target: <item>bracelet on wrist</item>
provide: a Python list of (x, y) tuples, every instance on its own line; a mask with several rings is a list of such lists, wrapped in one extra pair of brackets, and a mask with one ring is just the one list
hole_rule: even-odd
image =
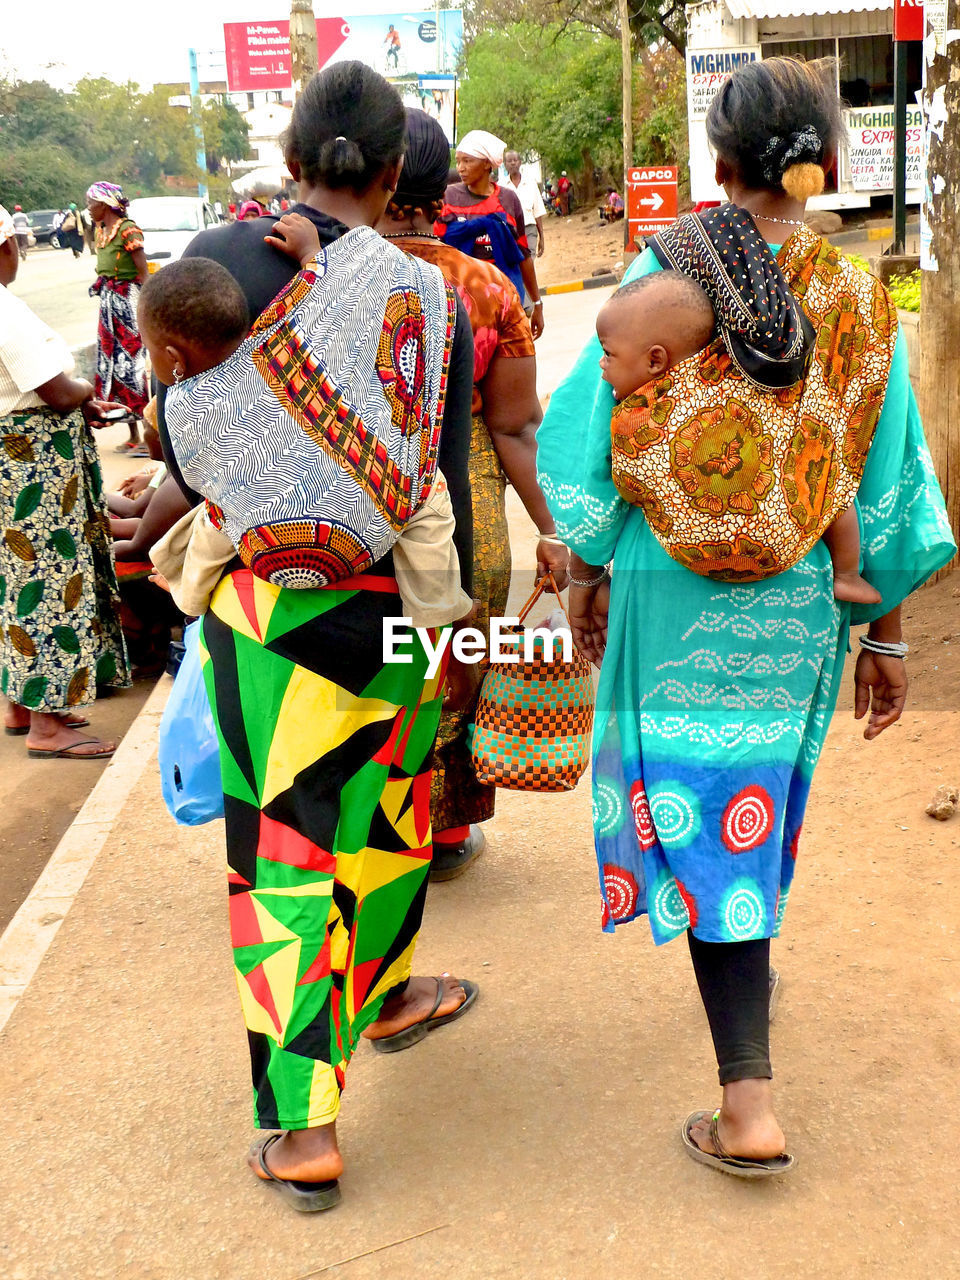
[(610, 575), (608, 566), (604, 566), (601, 573), (593, 579), (579, 579), (570, 574), (568, 579), (570, 585), (585, 588), (597, 586), (609, 579)]
[(539, 533), (538, 538), (539, 541), (563, 547), (567, 547), (565, 541), (554, 532), (550, 534)]
[(884, 656), (896, 657), (904, 659), (909, 651), (909, 646), (906, 642), (884, 641), (879, 641), (867, 636), (860, 636), (859, 641), (861, 648), (868, 652)]

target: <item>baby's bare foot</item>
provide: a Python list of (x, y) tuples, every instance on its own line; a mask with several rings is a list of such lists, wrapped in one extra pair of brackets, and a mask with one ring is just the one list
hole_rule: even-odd
[(882, 599), (882, 595), (857, 573), (845, 572), (834, 574), (834, 595), (837, 600), (854, 603), (868, 604), (879, 603)]

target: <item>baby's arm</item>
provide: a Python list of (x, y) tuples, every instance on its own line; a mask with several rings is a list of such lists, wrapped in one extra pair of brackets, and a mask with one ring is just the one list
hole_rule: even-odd
[(297, 213), (285, 213), (273, 227), (270, 234), (263, 237), (266, 243), (299, 260), (302, 267), (311, 266), (321, 246), (316, 226), (307, 218)]

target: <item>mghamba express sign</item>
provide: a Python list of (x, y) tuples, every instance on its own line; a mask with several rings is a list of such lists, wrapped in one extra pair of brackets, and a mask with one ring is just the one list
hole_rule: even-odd
[(701, 119), (705, 117), (713, 97), (728, 77), (743, 65), (761, 58), (760, 46), (686, 50), (687, 72), (688, 119)]

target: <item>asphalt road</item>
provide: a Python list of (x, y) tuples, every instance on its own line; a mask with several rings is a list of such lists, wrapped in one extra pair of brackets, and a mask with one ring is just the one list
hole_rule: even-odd
[(77, 260), (69, 250), (55, 250), (45, 246), (38, 246), (29, 252), (27, 260), (21, 263), (17, 278), (10, 287), (11, 292), (25, 301), (38, 317), (62, 335), (71, 347), (95, 341), (97, 326), (97, 299), (89, 296), (88, 290), (95, 277), (94, 259), (86, 252)]

